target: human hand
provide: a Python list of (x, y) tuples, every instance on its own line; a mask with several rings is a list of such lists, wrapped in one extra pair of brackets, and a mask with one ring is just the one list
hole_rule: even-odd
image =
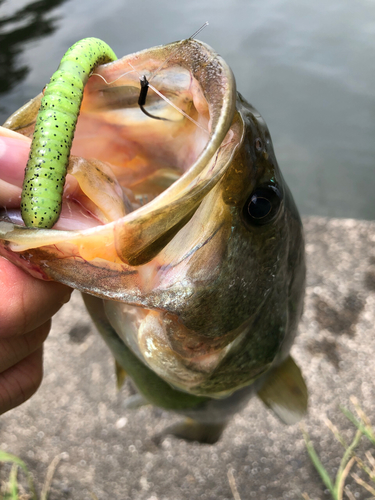
[[(32, 277), (0, 256), (0, 414), (19, 405), (31, 397), (40, 385), (43, 374), (43, 343), (49, 332), (51, 324), (51, 318), (64, 303), (68, 301), (72, 290), (64, 285), (52, 282), (45, 282)], [(8, 182), (0, 181), (0, 205), (5, 205), (4, 200), (10, 205), (19, 206), (20, 186), (22, 182), (22, 173), (25, 167), (27, 159), (28, 144), (24, 145), (21, 141), (15, 142), (6, 138), (0, 138), (0, 179), (5, 177)], [(13, 175), (15, 180), (8, 178)]]
[(33, 395), (40, 385), (43, 375), (43, 344), (49, 332), (51, 325), (51, 318), (70, 297), (72, 290), (64, 285), (52, 282), (45, 282), (32, 277), (0, 256), (0, 414), (12, 408), (21, 404)]

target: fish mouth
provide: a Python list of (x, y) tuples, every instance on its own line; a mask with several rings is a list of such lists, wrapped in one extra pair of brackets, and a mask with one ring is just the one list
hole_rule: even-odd
[[(64, 192), (61, 217), (49, 234), (51, 239), (53, 231), (60, 230), (60, 239), (66, 239), (63, 232), (81, 232), (99, 231), (100, 226), (113, 225), (116, 259), (129, 264), (138, 264), (151, 257), (139, 257), (149, 246), (189, 218), (204, 197), (223, 176), (238, 144), (238, 139), (231, 129), (236, 103), (236, 89), (231, 69), (211, 48), (195, 40), (186, 40), (180, 42), (139, 52), (98, 68), (87, 83), (75, 134)], [(7, 120), (4, 126), (31, 137), (34, 129), (37, 105), (42, 96), (37, 96), (31, 104), (26, 105)], [(9, 220), (18, 226), (23, 226), (19, 213), (19, 193), (0, 201), (7, 211), (2, 220)], [(138, 103), (140, 91), (140, 79), (144, 75), (158, 94), (150, 88), (145, 106), (151, 115), (162, 120), (151, 118), (143, 113)], [(10, 182), (19, 189), (22, 185), (23, 170), (15, 180), (14, 175), (2, 170), (0, 177), (4, 183)], [(16, 252), (30, 247), (30, 242), (19, 242)], [(59, 243), (59, 234), (54, 234), (54, 242)], [(113, 261), (111, 254), (107, 260)]]
[[(194, 392), (218, 365), (233, 344), (236, 334), (230, 333), (219, 340), (205, 339), (197, 332), (187, 330), (177, 317), (155, 304), (155, 296), (181, 281), (182, 295), (189, 292), (189, 285), (183, 282), (192, 264), (198, 281), (205, 281), (198, 260), (205, 259), (214, 241), (220, 241), (210, 259), (217, 269), (225, 251), (226, 233), (231, 230), (229, 218), (222, 229), (222, 204), (204, 203), (218, 198), (220, 184), (243, 140), (244, 124), (236, 108), (236, 88), (233, 74), (223, 59), (208, 46), (195, 40), (188, 40), (131, 55), (99, 68), (88, 81), (75, 134), (64, 192), (62, 214), (54, 229), (24, 228), (19, 216), (23, 167), (14, 179), (14, 171), (0, 171), (0, 181), (19, 189), (9, 198), (6, 189), (0, 191), (5, 197), (0, 202), (5, 208), (0, 216), (0, 253), (35, 276), (47, 280), (54, 280), (103, 299), (114, 299), (105, 303), (109, 320), (134, 352), (166, 380), (183, 390)], [(16, 150), (23, 151), (26, 163), (29, 146), (28, 139), (33, 133), (39, 96), (30, 104), (10, 118), (0, 133), (18, 141)], [(156, 119), (145, 115), (138, 105), (140, 75), (144, 75), (168, 101), (150, 91), (145, 106)], [(188, 226), (198, 212), (202, 216), (197, 226)], [(159, 342), (160, 354), (154, 362), (151, 353)], [(21, 141), (15, 131), (23, 133)], [(183, 113), (167, 102), (173, 102)]]

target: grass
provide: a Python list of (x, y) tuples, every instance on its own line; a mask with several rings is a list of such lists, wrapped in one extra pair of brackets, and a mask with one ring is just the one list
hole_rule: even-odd
[[(38, 500), (32, 476), (24, 462), (19, 458), (0, 449), (0, 463), (11, 463), (12, 465), (8, 481), (1, 482), (0, 489), (0, 500)], [(39, 499), (42, 500), (48, 500), (48, 496), (54, 473), (61, 459), (61, 455), (57, 455), (52, 461), (47, 470), (46, 476)], [(26, 477), (29, 492), (26, 492), (24, 488), (18, 481), (18, 474), (20, 469)]]
[[(351, 443), (347, 444), (335, 425), (327, 419), (326, 423), (337, 440), (340, 442), (344, 449), (344, 453), (342, 458), (335, 479), (331, 478), (316, 452), (307, 432), (303, 430), (306, 447), (311, 460), (326, 487), (334, 500), (343, 500), (344, 493), (349, 500), (356, 500), (349, 488), (344, 485), (350, 472), (352, 478), (367, 492), (375, 497), (375, 459), (369, 451), (365, 453), (366, 461), (356, 455), (355, 451), (363, 436), (364, 436), (375, 446), (375, 435), (370, 422), (367, 416), (360, 407), (356, 398), (352, 396), (351, 401), (355, 408), (358, 418), (345, 408), (340, 408), (344, 415), (353, 423), (357, 430)], [(366, 473), (366, 481), (361, 478), (357, 473), (351, 471), (355, 465)], [(309, 494), (305, 493), (303, 495), (304, 500), (310, 500)]]

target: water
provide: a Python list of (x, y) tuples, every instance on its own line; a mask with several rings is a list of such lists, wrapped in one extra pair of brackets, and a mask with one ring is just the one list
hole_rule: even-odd
[(95, 36), (106, 41), (119, 56), (149, 47), (188, 37), (207, 20), (211, 23), (198, 37), (218, 51), (231, 66), (236, 77), (238, 90), (260, 111), (270, 128), (278, 161), (302, 214), (375, 219), (374, 189), (375, 131), (375, 66), (374, 62), (375, 36), (375, 4), (370, 0), (268, 0), (261, 2), (253, 0), (191, 0), (185, 3), (172, 1), (96, 0), (46, 0), (34, 3), (18, 0), (0, 0), (0, 91), (8, 90), (0, 95), (0, 122), (28, 99), (39, 93), (57, 66), (65, 50), (76, 41), (87, 36)]

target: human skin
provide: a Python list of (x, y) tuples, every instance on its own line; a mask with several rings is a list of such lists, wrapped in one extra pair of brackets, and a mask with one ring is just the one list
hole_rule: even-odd
[[(2, 257), (0, 257), (0, 414), (5, 412), (21, 404), (32, 396), (38, 388), (42, 380), (43, 374), (43, 344), (50, 330), (52, 317), (69, 298), (72, 290), (65, 286), (54, 282), (46, 282), (36, 279), (25, 273)], [(6, 164), (12, 164), (15, 170), (24, 167), (26, 162), (25, 153), (8, 147), (10, 143), (7, 139), (0, 139), (0, 169)], [(3, 188), (5, 186), (0, 186), (0, 191), (5, 195)]]

